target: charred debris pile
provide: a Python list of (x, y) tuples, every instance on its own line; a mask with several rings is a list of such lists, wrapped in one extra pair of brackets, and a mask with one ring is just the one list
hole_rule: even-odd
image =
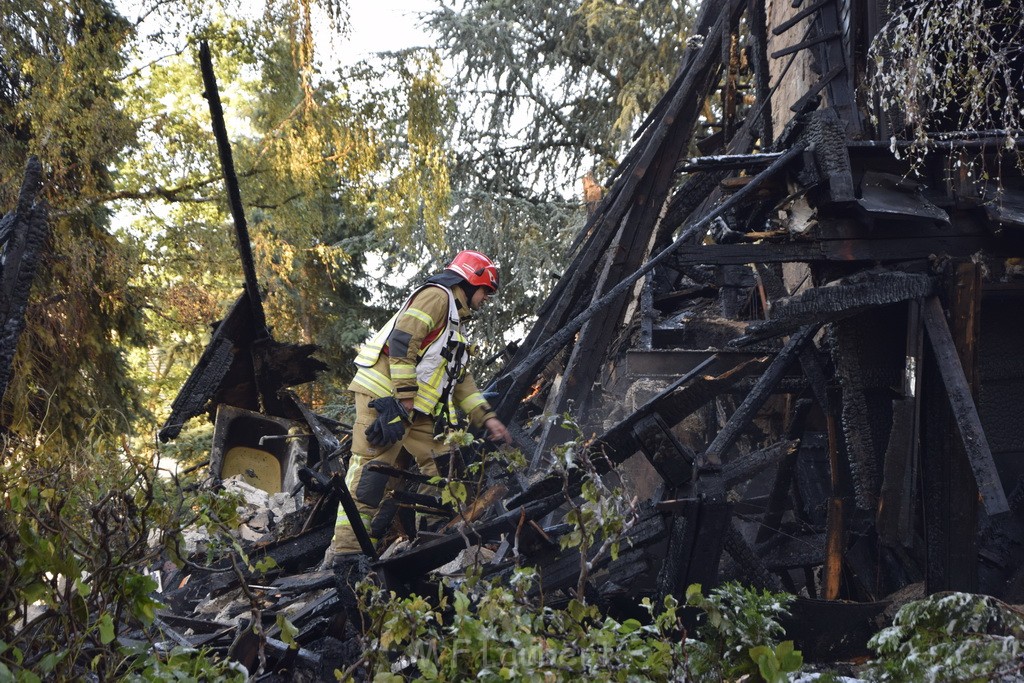
[[(1024, 602), (1024, 318), (1024, 189), (1015, 140), (1004, 131), (944, 132), (913, 172), (891, 136), (898, 112), (870, 125), (863, 90), (866, 48), (885, 19), (882, 1), (768, 2), (706, 1), (671, 87), (642, 126), (603, 197), (572, 245), (568, 264), (528, 335), (492, 379), (499, 411), (530, 467), (468, 480), (471, 504), (458, 516), (437, 497), (414, 494), (417, 475), (393, 472), (403, 483), (392, 496), (396, 534), (407, 538), (379, 557), (372, 547), (366, 565), (394, 591), (422, 590), (471, 546), (486, 548), (485, 575), (507, 573), (516, 562), (538, 566), (547, 605), (567, 598), (579, 582), (579, 551), (560, 549), (561, 509), (580, 481), (542, 475), (553, 448), (574, 437), (555, 416), (569, 414), (580, 425), (593, 463), (619, 482), (638, 507), (616, 560), (595, 556), (585, 591), (608, 610), (627, 610), (645, 596), (681, 595), (689, 584), (736, 580), (799, 594), (790, 634), (809, 657), (836, 657), (856, 651), (894, 596), (956, 588)], [(348, 428), (313, 412), (285, 388), (312, 379), (320, 368), (308, 348), (274, 342), (265, 326), (238, 194), (230, 191), (248, 290), (217, 329), (160, 435), (167, 441), (193, 416), (217, 413), (210, 477), (251, 489), (256, 520), (247, 531), (252, 558), (273, 557), (277, 567), (257, 584), (232, 573), (188, 567), (163, 576), (167, 633), (176, 641), (227, 648), (244, 664), (257, 655), (260, 639), (237, 625), (253, 599), (262, 601), (267, 654), (277, 657), (273, 670), (334, 666), (354, 646), (355, 602), (345, 583), (318, 566), (329, 542), (337, 509), (352, 507), (342, 477)], [(440, 533), (417, 533), (410, 512), (424, 507), (454, 518)], [(299, 650), (282, 648), (274, 616), (281, 612), (298, 628)], [(216, 123), (219, 107), (207, 54), (203, 69)], [(229, 147), (220, 135), (229, 189), (233, 186)], [(715, 96), (719, 121), (708, 124), (705, 104)], [(480, 456), (469, 447), (457, 456), (465, 464)]]

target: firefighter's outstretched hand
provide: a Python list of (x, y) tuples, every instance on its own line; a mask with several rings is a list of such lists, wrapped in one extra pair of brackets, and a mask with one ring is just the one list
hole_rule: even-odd
[(507, 428), (499, 419), (492, 417), (485, 422), (484, 426), (487, 432), (487, 437), (491, 442), (510, 444), (512, 443), (512, 438)]
[(405, 436), (406, 424), (409, 420), (409, 414), (397, 399), (393, 397), (382, 397), (369, 402), (369, 406), (378, 412), (376, 419), (365, 431), (368, 442), (373, 446), (380, 448), (386, 448), (399, 441)]

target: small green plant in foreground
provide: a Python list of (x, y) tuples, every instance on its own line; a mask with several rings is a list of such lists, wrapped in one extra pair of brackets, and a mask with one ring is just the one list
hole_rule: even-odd
[(784, 630), (778, 619), (788, 614), (788, 607), (795, 596), (744, 587), (736, 583), (727, 583), (703, 595), (699, 584), (690, 585), (686, 594), (687, 604), (703, 611), (696, 639), (687, 640), (687, 648), (691, 664), (692, 679), (696, 681), (710, 681), (733, 680), (743, 675), (761, 676), (771, 683), (787, 680), (786, 674), (800, 670), (803, 662), (799, 651), (794, 651), (791, 640), (779, 645), (778, 639), (784, 635)]
[[(702, 640), (687, 639), (679, 620), (679, 605), (671, 596), (659, 607), (645, 599), (642, 604), (649, 614), (646, 624), (633, 618), (622, 621), (601, 614), (596, 607), (574, 599), (562, 610), (541, 605), (529, 591), (538, 577), (534, 569), (517, 569), (507, 581), (444, 579), (436, 603), (415, 595), (401, 599), (365, 581), (360, 587), (362, 607), (370, 622), (364, 672), (377, 682), (402, 681), (412, 678), (425, 681), (502, 680), (555, 681), (587, 679), (594, 681), (722, 681), (748, 672), (772, 683), (785, 680), (786, 672), (799, 670), (802, 660), (790, 643), (776, 643), (783, 630), (773, 618), (784, 610), (788, 597), (729, 584), (702, 596), (698, 585), (690, 588), (690, 601), (704, 611), (706, 619), (700, 630)], [(356, 671), (338, 672), (339, 679), (348, 680)]]

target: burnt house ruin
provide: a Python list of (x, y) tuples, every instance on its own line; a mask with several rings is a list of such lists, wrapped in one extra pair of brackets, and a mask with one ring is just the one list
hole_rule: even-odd
[[(798, 646), (823, 655), (838, 651), (814, 626), (842, 620), (846, 634), (862, 631), (893, 595), (910, 588), (983, 592), (1014, 602), (1024, 601), (1024, 400), (1024, 179), (1018, 159), (1017, 131), (934, 129), (921, 156), (907, 153), (904, 118), (868, 95), (872, 66), (867, 50), (889, 17), (888, 3), (874, 0), (705, 0), (672, 86), (642, 125), (603, 198), (575, 239), (564, 272), (537, 316), (537, 323), (492, 380), (498, 411), (530, 465), (526, 472), (490, 476), (476, 503), (437, 535), (403, 527), (412, 542), (371, 563), (390, 588), (413, 588), (465, 549), (467, 537), (492, 550), (485, 574), (508, 571), (515, 561), (538, 565), (549, 605), (577, 588), (579, 551), (559, 549), (558, 509), (566, 502), (562, 479), (543, 475), (553, 447), (575, 437), (554, 416), (569, 415), (579, 425), (595, 465), (619, 480), (639, 507), (617, 559), (597, 558), (586, 589), (612, 607), (730, 578), (797, 593)], [(185, 420), (221, 402), (293, 420), (309, 432), (309, 454), (301, 480), (320, 497), (300, 535), (262, 548), (287, 571), (312, 572), (330, 538), (335, 503), (351, 504), (339, 475), (345, 452), (344, 427), (316, 415), (278, 388), (309, 379), (310, 352), (269, 341), (253, 288), (221, 324), (161, 435), (169, 439)], [(300, 643), (335, 636), (325, 616), (352, 604), (330, 588), (300, 625)], [(195, 604), (197, 580), (182, 588), (179, 574), (165, 584), (181, 609)], [(419, 507), (444, 510), (439, 500), (398, 491), (398, 512)], [(321, 581), (316, 571), (288, 585)], [(716, 121), (708, 121), (708, 100), (715, 101)]]

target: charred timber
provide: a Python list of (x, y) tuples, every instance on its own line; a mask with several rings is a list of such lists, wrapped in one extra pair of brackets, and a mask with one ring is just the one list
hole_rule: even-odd
[(42, 165), (36, 156), (28, 159), (16, 209), (0, 219), (0, 233), (3, 237), (0, 265), (0, 323), (2, 327), (0, 334), (0, 398), (5, 393), (11, 374), (11, 368), (18, 341), (25, 326), (25, 315), (31, 288), (45, 242), (49, 233), (48, 208), (45, 202), (37, 202), (36, 198), (42, 186)]
[(741, 204), (757, 189), (760, 184), (773, 177), (804, 151), (799, 144), (785, 153), (726, 201), (685, 232), (671, 245), (645, 263), (639, 270), (622, 280), (619, 284), (564, 326), (536, 349), (518, 365), (497, 380), (497, 388), (503, 394), (497, 409), (500, 418), (508, 422), (513, 415), (521, 398), (539, 372), (576, 333), (589, 318), (603, 310), (637, 282), (642, 277), (669, 258), (675, 249), (687, 242), (693, 234), (707, 227), (714, 219)]
[(826, 286), (812, 288), (800, 293), (774, 302), (771, 320), (759, 323), (753, 323), (748, 327), (746, 335), (734, 341), (733, 345), (739, 346), (784, 334), (809, 323), (839, 320), (876, 307), (893, 304), (925, 297), (934, 291), (934, 279), (927, 275), (894, 271), (888, 272), (868, 271), (830, 283)]
[(677, 172), (687, 172), (717, 170), (737, 170), (761, 168), (765, 167), (780, 157), (782, 153), (764, 153), (762, 154), (742, 154), (696, 157), (688, 159), (677, 167)]
[(731, 417), (700, 458), (699, 467), (717, 469), (721, 467), (725, 455), (745, 428), (749, 425), (781, 379), (791, 363), (797, 359), (807, 345), (811, 342), (821, 324), (808, 325), (792, 336)]
[(990, 517), (1008, 512), (1009, 508), (999, 475), (958, 355), (938, 298), (930, 297), (923, 308), (923, 316), (928, 335), (959, 433), (978, 487), (978, 491), (985, 509)]

